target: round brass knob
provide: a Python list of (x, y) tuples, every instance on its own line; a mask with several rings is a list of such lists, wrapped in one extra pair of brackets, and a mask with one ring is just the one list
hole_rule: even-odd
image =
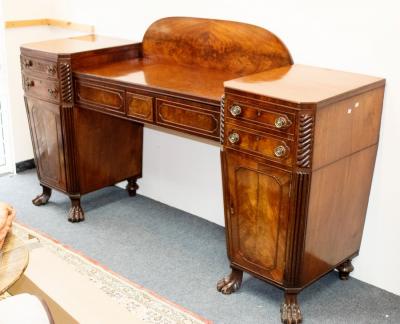
[(240, 106), (238, 105), (234, 105), (230, 108), (230, 112), (232, 116), (236, 117), (241, 114), (242, 110)]
[(52, 88), (54, 89), (49, 88), (48, 91), (49, 95), (54, 96), (52, 97), (57, 97), (58, 93), (58, 89), (56, 88)]
[(27, 78), (25, 80), (25, 85), (28, 90), (29, 90), (29, 88), (34, 86), (34, 81)]
[(277, 146), (274, 150), (274, 154), (275, 156), (280, 158), (286, 155), (287, 150), (284, 145), (281, 145)]
[(25, 60), (24, 62), (24, 66), (27, 68), (32, 66), (33, 64), (32, 60)]
[(284, 128), (288, 126), (288, 122), (287, 118), (286, 118), (282, 116), (275, 118), (275, 124), (276, 128)]
[(55, 74), (56, 70), (56, 67), (54, 65), (51, 65), (47, 66), (47, 73), (50, 74)]
[(229, 142), (232, 144), (238, 143), (240, 139), (240, 137), (238, 133), (234, 132), (232, 133), (230, 133), (228, 137)]

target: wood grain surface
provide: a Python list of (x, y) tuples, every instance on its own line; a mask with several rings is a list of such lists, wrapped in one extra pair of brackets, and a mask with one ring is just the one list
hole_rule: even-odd
[(12, 233), (9, 233), (0, 252), (0, 294), (3, 294), (14, 283), (18, 280), (23, 273), (26, 268), (28, 264), (29, 258), (29, 252), (23, 241), (16, 236)]

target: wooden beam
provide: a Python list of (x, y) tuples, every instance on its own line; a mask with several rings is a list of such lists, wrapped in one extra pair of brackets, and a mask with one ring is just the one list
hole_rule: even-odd
[(42, 18), (44, 19), (38, 19), (24, 20), (6, 21), (5, 24), (5, 28), (16, 28), (25, 27), (36, 26), (47, 25), (48, 23), (46, 18)]
[(68, 21), (61, 20), (48, 18), (43, 18), (39, 19), (22, 20), (8, 21), (5, 22), (5, 28), (18, 28), (22, 27), (41, 26), (49, 26), (61, 28), (74, 30), (89, 33), (94, 33), (94, 29), (95, 30), (93, 25), (81, 24)]
[(48, 21), (48, 25), (52, 26), (66, 29), (70, 29), (78, 31), (90, 33), (94, 33), (94, 27), (93, 25), (81, 24), (68, 21), (53, 19), (47, 19)]

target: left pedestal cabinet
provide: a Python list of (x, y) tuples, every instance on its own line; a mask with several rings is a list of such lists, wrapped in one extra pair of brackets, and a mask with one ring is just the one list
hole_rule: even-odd
[[(38, 176), (44, 191), (33, 200), (34, 205), (42, 205), (47, 203), (51, 195), (51, 190), (55, 189), (65, 193), (69, 196), (71, 203), (68, 219), (72, 222), (78, 222), (84, 220), (84, 213), (81, 204), (81, 195), (116, 183), (123, 180), (128, 180), (127, 190), (130, 195), (135, 195), (137, 188), (136, 180), (142, 175), (142, 141), (143, 125), (104, 115), (88, 108), (79, 108), (74, 105), (74, 89), (72, 71), (75, 56), (79, 57), (79, 63), (90, 65), (89, 56), (95, 53), (98, 60), (109, 61), (122, 54), (126, 55), (129, 44), (121, 44), (108, 48), (102, 42), (98, 50), (91, 48), (83, 52), (73, 53), (73, 49), (68, 49), (69, 55), (53, 53), (48, 49), (28, 50), (21, 48), (21, 66), (23, 87), (25, 94), (25, 102)], [(130, 53), (138, 52), (133, 49)]]

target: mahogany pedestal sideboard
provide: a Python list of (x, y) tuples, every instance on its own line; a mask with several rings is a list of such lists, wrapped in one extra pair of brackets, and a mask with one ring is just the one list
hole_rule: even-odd
[(136, 179), (142, 176), (143, 124), (152, 124), (215, 141), (220, 141), (227, 245), (232, 272), (217, 283), (217, 289), (227, 295), (239, 289), (245, 271), (284, 290), (285, 296), (281, 308), (282, 323), (299, 323), (303, 320), (296, 296), (302, 289), (333, 269), (338, 269), (340, 279), (347, 279), (353, 268), (351, 261), (359, 252), (377, 149), (385, 80), (368, 76), (294, 64), (287, 48), (275, 35), (260, 27), (229, 21), (174, 17), (158, 20), (148, 28), (141, 43), (133, 43), (93, 35), (24, 45), (21, 49), (21, 63), (26, 105), (38, 174), (44, 192), (32, 201), (36, 205), (47, 204), (53, 188), (63, 192), (71, 198), (70, 221), (79, 222), (85, 218), (80, 202), (81, 195), (127, 179), (127, 190), (133, 196), (137, 190)]

